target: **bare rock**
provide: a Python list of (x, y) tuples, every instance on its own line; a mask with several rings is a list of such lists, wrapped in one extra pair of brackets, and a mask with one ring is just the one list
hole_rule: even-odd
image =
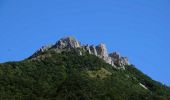
[(105, 45), (106, 44), (98, 44), (100, 45), (96, 46), (96, 50), (98, 55), (102, 57), (108, 57), (107, 49)]
[(91, 53), (97, 56), (98, 55), (96, 49), (97, 48), (93, 45), (91, 45), (90, 48)]
[(124, 65), (129, 65), (129, 62), (127, 57), (121, 57), (121, 63)]
[(42, 47), (38, 50), (41, 52), (43, 52), (51, 48), (53, 45), (47, 45)]
[(81, 47), (80, 41), (79, 43), (75, 38), (71, 37), (65, 37), (67, 38), (63, 38), (58, 41), (55, 45), (54, 47), (61, 49), (75, 48)]
[(91, 49), (90, 51), (90, 46), (88, 45), (83, 46), (81, 47), (90, 54), (92, 54)]
[(126, 65), (129, 65), (128, 58), (126, 57), (121, 57), (119, 53), (115, 52), (112, 53), (108, 55), (112, 58), (112, 60), (116, 66), (118, 66), (122, 67)]
[(115, 67), (114, 62), (113, 62), (111, 57), (103, 57), (102, 59), (106, 61), (106, 63), (110, 64)]
[(114, 67), (118, 69), (125, 69), (124, 65), (129, 65), (129, 62), (127, 57), (121, 57), (119, 53), (115, 52), (114, 52), (110, 54), (108, 54), (107, 49), (105, 45), (106, 44), (99, 44), (98, 46), (90, 45), (85, 45), (81, 46), (80, 42), (78, 41), (73, 37), (66, 37), (61, 39), (54, 45), (43, 46), (38, 52), (43, 52), (48, 50), (51, 49), (58, 53), (62, 52), (61, 51), (73, 49), (77, 49), (79, 55), (83, 55), (82, 51), (80, 50), (83, 50), (90, 54), (94, 55), (102, 59), (107, 63), (112, 65)]

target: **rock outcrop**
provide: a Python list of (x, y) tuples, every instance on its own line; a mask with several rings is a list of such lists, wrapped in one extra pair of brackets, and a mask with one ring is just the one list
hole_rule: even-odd
[(121, 57), (119, 53), (115, 52), (114, 52), (110, 54), (109, 55), (106, 47), (105, 44), (100, 44), (96, 46), (92, 45), (85, 45), (81, 46), (81, 43), (74, 38), (72, 37), (65, 37), (67, 38), (63, 38), (58, 41), (55, 45), (45, 46), (40, 49), (41, 52), (43, 52), (47, 50), (53, 48), (51, 49), (62, 50), (75, 48), (79, 48), (78, 51), (79, 49), (79, 54), (82, 55), (83, 55), (82, 51), (80, 50), (82, 50), (89, 53), (90, 54), (97, 56), (100, 58), (102, 58), (106, 63), (110, 64), (114, 67), (118, 69), (125, 69), (125, 67), (123, 66), (129, 65), (128, 58), (126, 57)]
[(106, 44), (98, 44), (100, 45), (96, 46), (97, 56), (98, 56), (104, 60), (108, 63), (112, 65), (113, 67), (114, 65), (114, 64), (111, 58), (112, 57), (109, 57), (106, 46), (104, 45)]
[(119, 53), (115, 52), (112, 53), (108, 55), (112, 58), (112, 60), (114, 63), (114, 65), (119, 66), (123, 68), (124, 68), (125, 65), (129, 65), (128, 58), (126, 57), (121, 57)]
[(59, 49), (64, 49), (73, 48), (77, 48), (81, 46), (80, 42), (79, 42), (73, 37), (65, 37), (67, 38), (63, 38), (58, 41), (54, 46), (55, 47)]
[(97, 56), (98, 54), (95, 46), (93, 45), (91, 45), (90, 48), (90, 52), (95, 55)]
[(86, 46), (82, 46), (83, 50), (89, 52), (87, 53), (92, 54), (91, 49), (90, 51), (90, 46), (88, 45), (84, 45)]
[(107, 57), (108, 57), (108, 55), (106, 47), (104, 44), (98, 44), (100, 45), (96, 46), (96, 50), (98, 55), (104, 58)]
[(41, 52), (43, 52), (51, 48), (53, 45), (47, 45), (42, 47), (38, 50)]

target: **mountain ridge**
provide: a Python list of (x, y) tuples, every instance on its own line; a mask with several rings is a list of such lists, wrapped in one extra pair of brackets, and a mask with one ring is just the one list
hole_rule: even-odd
[[(36, 53), (41, 52), (48, 51), (46, 50), (53, 49), (59, 49), (57, 50), (70, 49), (75, 48), (82, 49), (82, 50), (99, 57), (100, 58), (101, 58), (105, 61), (110, 64), (114, 67), (120, 69), (125, 69), (124, 65), (128, 65), (130, 64), (127, 57), (123, 57), (117, 52), (108, 53), (107, 49), (105, 44), (102, 43), (96, 46), (94, 45), (85, 44), (87, 45), (81, 45), (81, 42), (80, 42), (76, 39), (73, 37), (68, 36), (70, 37), (65, 37), (58, 40), (55, 44), (51, 45), (44, 46), (37, 51)], [(82, 51), (80, 50), (79, 49), (79, 54), (82, 55)]]

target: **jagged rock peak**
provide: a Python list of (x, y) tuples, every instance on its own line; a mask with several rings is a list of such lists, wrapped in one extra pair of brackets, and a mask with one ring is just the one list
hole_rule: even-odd
[(79, 41), (78, 41), (73, 37), (66, 37), (61, 39), (53, 46), (58, 48), (61, 49), (72, 48), (76, 48), (81, 47), (81, 45)]
[(129, 62), (127, 57), (121, 57), (119, 53), (117, 52), (112, 52), (114, 53), (110, 53), (109, 55), (112, 59), (112, 61), (113, 61), (115, 65), (120, 66), (130, 65), (129, 64)]
[[(119, 53), (115, 52), (108, 54), (108, 52), (105, 44), (103, 44), (103, 43), (96, 46), (92, 45), (82, 45), (81, 47), (81, 43), (73, 37), (64, 37), (66, 38), (61, 38), (60, 40), (55, 43), (57, 44), (46, 46), (44, 46), (38, 51), (42, 52), (46, 51), (52, 48), (54, 50), (58, 52), (63, 51), (61, 50), (65, 50), (69, 49), (68, 50), (72, 48), (81, 48), (83, 50), (89, 53), (90, 54), (91, 54), (103, 59), (105, 62), (110, 64), (114, 67), (120, 69), (125, 69), (125, 66), (128, 65), (129, 65), (128, 58), (126, 57), (122, 57)], [(82, 55), (82, 51), (79, 49), (77, 50), (79, 50), (79, 54)]]
[(108, 57), (107, 49), (105, 45), (105, 44), (102, 43), (97, 46), (96, 47), (97, 54), (103, 57)]

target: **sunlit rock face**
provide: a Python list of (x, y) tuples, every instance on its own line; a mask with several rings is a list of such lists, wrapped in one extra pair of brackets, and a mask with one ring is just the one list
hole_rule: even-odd
[(55, 47), (60, 49), (73, 48), (77, 48), (81, 46), (80, 43), (81, 42), (78, 42), (75, 38), (71, 37), (65, 37), (67, 38), (63, 38), (58, 41), (54, 46)]
[(96, 46), (92, 45), (81, 45), (79, 41), (78, 41), (73, 37), (66, 37), (64, 38), (63, 38), (56, 42), (56, 44), (48, 46), (43, 46), (40, 50), (40, 52), (43, 52), (52, 48), (53, 49), (55, 49), (57, 51), (70, 49), (74, 48), (76, 48), (74, 49), (79, 48), (78, 50), (79, 55), (83, 55), (82, 51), (80, 50), (82, 50), (88, 53), (96, 56), (103, 59), (106, 63), (110, 64), (114, 67), (118, 69), (125, 69), (125, 67), (123, 66), (129, 65), (128, 58), (126, 57), (121, 57), (119, 53), (115, 52), (108, 54), (107, 48), (106, 48), (105, 44), (100, 44)]
[(95, 46), (93, 45), (91, 45), (90, 48), (91, 53), (97, 56), (98, 54)]
[(107, 49), (105, 45), (106, 44), (98, 44), (100, 45), (96, 46), (97, 56), (98, 56), (104, 60), (108, 63), (112, 65), (113, 67), (114, 65), (114, 64), (111, 58), (112, 57), (109, 57)]
[(124, 68), (124, 66), (129, 65), (128, 58), (126, 57), (121, 57), (119, 53), (115, 52), (114, 52), (110, 54), (109, 55), (116, 66), (119, 66)]
[(107, 49), (105, 45), (103, 44), (98, 44), (100, 45), (96, 46), (96, 50), (98, 55), (104, 58), (104, 57), (108, 57)]

